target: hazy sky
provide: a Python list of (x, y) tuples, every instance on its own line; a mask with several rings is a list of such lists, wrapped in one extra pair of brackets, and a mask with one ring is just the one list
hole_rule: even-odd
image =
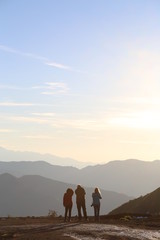
[(25, 150), (43, 153), (49, 153), (64, 157), (71, 157), (81, 161), (89, 161), (99, 163), (119, 159), (135, 158), (143, 160), (149, 160), (160, 159), (160, 43), (160, 0), (154, 0), (20, 0), (0, 0), (0, 146), (14, 150)]

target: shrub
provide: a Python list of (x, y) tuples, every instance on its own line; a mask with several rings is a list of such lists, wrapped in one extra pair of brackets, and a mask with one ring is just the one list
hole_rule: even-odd
[(49, 210), (48, 215), (48, 217), (54, 218), (58, 216), (56, 211), (53, 210)]

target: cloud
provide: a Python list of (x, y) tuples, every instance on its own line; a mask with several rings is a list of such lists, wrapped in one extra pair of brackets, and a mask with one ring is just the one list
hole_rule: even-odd
[(123, 97), (116, 97), (108, 99), (107, 100), (108, 102), (113, 103), (123, 104), (127, 104), (131, 106), (132, 105), (146, 106), (148, 107), (148, 103), (150, 105), (157, 106), (155, 105), (160, 105), (160, 97), (153, 97), (155, 96), (151, 97), (125, 97), (121, 96)]
[(11, 48), (4, 45), (0, 45), (0, 50), (7, 52), (12, 53), (23, 56), (39, 60), (43, 61), (47, 61), (48, 59), (45, 57), (44, 57), (30, 53), (22, 52), (16, 49)]
[(45, 57), (30, 53), (22, 52), (16, 49), (11, 48), (7, 46), (0, 44), (0, 50), (6, 52), (14, 54), (19, 55), (30, 58), (38, 60), (43, 62), (43, 64), (54, 67), (55, 68), (61, 69), (63, 70), (72, 71), (72, 68), (66, 65), (59, 63), (51, 61), (47, 58)]
[(8, 47), (4, 45), (1, 45), (0, 43), (0, 50), (11, 53), (19, 54), (19, 51), (16, 50)]
[(68, 66), (61, 64), (53, 62), (46, 62), (46, 65), (56, 68), (67, 70), (72, 71), (72, 68)]
[(0, 85), (0, 89), (6, 89), (11, 90), (9, 89), (14, 90), (26, 90), (26, 88), (19, 87), (11, 85)]
[(51, 104), (45, 104), (33, 103), (29, 103), (25, 102), (27, 103), (13, 102), (0, 102), (0, 106), (9, 107), (23, 107), (38, 106), (54, 106)]
[(122, 140), (124, 141), (120, 141), (120, 143), (124, 144), (128, 144), (143, 145), (160, 145), (160, 140), (159, 142), (155, 141), (142, 141), (136, 140), (136, 141)]
[(7, 118), (12, 121), (24, 122), (28, 123), (32, 123), (45, 124), (50, 122), (46, 119), (38, 118), (30, 117), (18, 116), (14, 117), (15, 116)]
[(76, 119), (66, 119), (58, 118), (60, 119), (55, 119), (52, 124), (52, 127), (55, 127), (61, 129), (69, 129), (93, 131), (101, 131), (109, 129), (108, 119), (104, 117), (103, 119), (101, 118), (94, 118)]
[(35, 106), (35, 104), (31, 103), (23, 103), (9, 102), (0, 102), (0, 106), (14, 107), (15, 107), (19, 106), (17, 107), (21, 106), (19, 107), (28, 106)]
[(33, 139), (51, 139), (51, 140), (56, 138), (45, 135), (27, 135), (25, 136), (24, 137), (24, 138)]
[(67, 83), (57, 82), (46, 82), (45, 84), (40, 86), (35, 86), (31, 88), (36, 89), (41, 89), (45, 90), (41, 92), (42, 94), (47, 95), (63, 94), (66, 94), (67, 93), (69, 89), (67, 85), (65, 84)]
[(62, 129), (84, 130), (95, 131), (104, 130), (108, 128), (107, 118), (92, 118), (66, 118), (65, 116), (61, 115), (57, 115), (53, 113), (32, 113), (32, 116), (8, 116), (4, 118), (8, 121), (11, 121), (13, 124), (13, 121), (24, 123), (29, 123), (46, 124), (53, 128)]
[(33, 113), (31, 114), (35, 116), (46, 117), (54, 117), (55, 115), (55, 113), (46, 112), (48, 113), (44, 112), (46, 113)]
[(0, 129), (0, 133), (10, 133), (14, 131), (11, 129)]

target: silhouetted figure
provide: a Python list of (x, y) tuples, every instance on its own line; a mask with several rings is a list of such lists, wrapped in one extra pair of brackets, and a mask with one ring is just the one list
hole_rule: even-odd
[(65, 208), (65, 221), (67, 221), (67, 215), (68, 217), (68, 221), (72, 220), (71, 219), (71, 213), (73, 204), (72, 199), (72, 195), (73, 197), (74, 191), (70, 188), (69, 187), (63, 197), (63, 204)]
[(85, 200), (85, 196), (86, 192), (85, 192), (84, 188), (79, 185), (78, 185), (76, 190), (75, 191), (76, 197), (76, 201), (78, 213), (78, 215), (79, 220), (80, 222), (82, 218), (81, 209), (83, 210), (83, 213), (85, 220), (88, 220), (87, 216), (86, 205)]
[(94, 211), (95, 221), (99, 221), (100, 206), (100, 199), (102, 199), (102, 197), (99, 189), (97, 188), (95, 188), (94, 193), (93, 191), (92, 196), (93, 202), (91, 206), (92, 206), (94, 207)]

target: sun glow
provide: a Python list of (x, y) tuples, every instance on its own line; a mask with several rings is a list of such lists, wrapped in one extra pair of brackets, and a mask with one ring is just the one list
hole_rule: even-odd
[(156, 111), (142, 111), (140, 112), (134, 112), (126, 114), (123, 116), (116, 117), (111, 120), (111, 124), (120, 126), (132, 128), (149, 129), (160, 129), (160, 113)]

